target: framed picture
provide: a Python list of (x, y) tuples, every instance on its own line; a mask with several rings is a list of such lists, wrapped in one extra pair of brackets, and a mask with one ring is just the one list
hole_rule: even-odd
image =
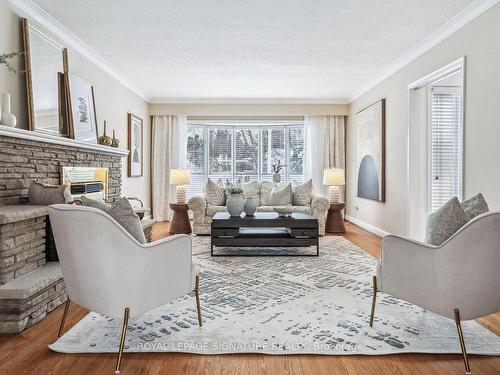
[(70, 132), (71, 138), (92, 143), (97, 143), (98, 134), (97, 133), (97, 124), (93, 86), (87, 82), (68, 72), (68, 94), (70, 128)]
[(129, 150), (128, 163), (128, 177), (139, 177), (143, 175), (143, 120), (140, 118), (130, 113), (128, 115), (128, 146)]
[(356, 113), (356, 179), (357, 197), (375, 200), (381, 202), (385, 202), (385, 99), (382, 99)]

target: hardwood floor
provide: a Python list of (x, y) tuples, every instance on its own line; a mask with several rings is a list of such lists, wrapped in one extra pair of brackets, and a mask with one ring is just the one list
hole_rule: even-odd
[[(126, 353), (122, 365), (122, 374), (204, 374), (208, 375), (221, 374), (235, 375), (240, 374), (292, 375), (363, 374), (463, 374), (463, 363), (460, 355), (445, 355), (411, 354), (376, 356), (335, 356), (301, 355), (276, 356), (256, 354), (220, 355), (198, 355), (171, 353)], [(62, 305), (42, 321), (19, 335), (8, 335), (0, 336), (0, 374), (18, 375), (23, 374), (112, 374), (114, 369), (115, 354), (63, 354), (50, 351), (47, 347), (56, 337), (63, 310)], [(345, 237), (377, 258), (380, 254), (381, 239), (348, 222)], [(500, 357), (482, 356), (471, 355), (471, 367), (474, 374), (500, 374)], [(73, 304), (70, 309), (66, 324), (68, 329), (86, 315), (88, 311)], [(500, 336), (500, 313), (478, 320), (483, 325)], [(159, 239), (168, 235), (169, 223), (158, 223), (153, 230), (153, 239)]]

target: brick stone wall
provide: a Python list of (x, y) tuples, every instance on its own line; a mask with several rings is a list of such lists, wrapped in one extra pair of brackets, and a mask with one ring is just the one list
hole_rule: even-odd
[(19, 204), (19, 197), (26, 196), (29, 185), (33, 180), (51, 184), (60, 184), (60, 168), (64, 166), (108, 167), (109, 171), (108, 201), (112, 201), (121, 196), (121, 156), (103, 153), (98, 151), (23, 139), (1, 136), (0, 141), (0, 205)]
[(46, 226), (45, 217), (39, 217), (1, 225), (0, 226), (0, 286), (14, 279), (33, 271), (40, 266), (46, 263), (45, 254), (45, 238)]

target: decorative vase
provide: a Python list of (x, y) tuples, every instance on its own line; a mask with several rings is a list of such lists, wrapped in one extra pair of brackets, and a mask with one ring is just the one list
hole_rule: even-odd
[(3, 93), (2, 96), (1, 117), (1, 124), (5, 126), (11, 127), (15, 127), (17, 123), (17, 120), (15, 115), (11, 113), (11, 95), (8, 93)]
[(240, 216), (243, 211), (244, 207), (244, 201), (241, 195), (242, 194), (231, 194), (227, 200), (226, 205), (227, 210), (231, 216)]
[(112, 138), (106, 135), (106, 129), (107, 125), (105, 120), (104, 122), (104, 131), (103, 135), (98, 138), (98, 142), (100, 145), (111, 146), (112, 144)]
[(244, 211), (247, 216), (254, 216), (254, 212), (255, 213), (257, 208), (257, 204), (255, 198), (251, 197), (247, 197), (244, 202)]
[(274, 173), (272, 177), (273, 182), (278, 183), (282, 182), (281, 181), (281, 175), (278, 173)]
[(115, 134), (115, 130), (113, 128), (113, 136), (112, 140), (111, 147), (118, 148), (119, 146), (120, 141), (116, 138)]

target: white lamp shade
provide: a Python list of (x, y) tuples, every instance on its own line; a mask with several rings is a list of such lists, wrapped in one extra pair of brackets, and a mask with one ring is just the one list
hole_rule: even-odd
[(170, 184), (175, 185), (183, 185), (190, 184), (192, 180), (190, 171), (186, 169), (171, 169), (170, 172)]
[(324, 175), (323, 184), (325, 185), (336, 186), (345, 185), (345, 173), (343, 169), (325, 169), (324, 171)]

